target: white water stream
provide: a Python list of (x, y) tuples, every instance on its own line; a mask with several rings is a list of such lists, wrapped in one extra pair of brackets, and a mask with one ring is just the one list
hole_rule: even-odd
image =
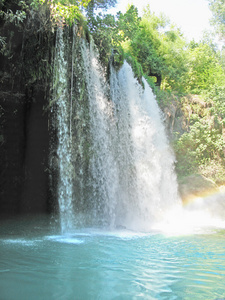
[(131, 67), (125, 62), (118, 74), (112, 70), (110, 86), (111, 96), (114, 106), (117, 127), (115, 143), (115, 155), (118, 164), (119, 182), (119, 194), (118, 213), (120, 216), (120, 222), (125, 219), (129, 227), (135, 229), (148, 230), (156, 222), (162, 219), (165, 212), (175, 206), (179, 206), (180, 202), (177, 192), (177, 188), (176, 177), (174, 171), (174, 157), (166, 136), (161, 113), (151, 89), (143, 78), (144, 90), (134, 77)]
[(54, 70), (55, 68), (54, 77), (54, 84), (53, 88), (54, 94), (53, 93), (54, 100), (57, 104), (58, 113), (57, 114), (58, 136), (58, 145), (57, 154), (59, 166), (58, 200), (59, 204), (62, 230), (64, 232), (71, 228), (71, 224), (73, 216), (73, 212), (72, 201), (73, 197), (72, 182), (72, 178), (71, 171), (72, 173), (71, 156), (71, 139), (70, 128), (71, 124), (70, 107), (71, 106), (67, 104), (70, 100), (70, 94), (68, 89), (67, 78), (67, 66), (68, 64), (64, 57), (65, 55), (63, 37), (63, 32), (60, 27), (57, 33), (56, 46), (55, 63)]

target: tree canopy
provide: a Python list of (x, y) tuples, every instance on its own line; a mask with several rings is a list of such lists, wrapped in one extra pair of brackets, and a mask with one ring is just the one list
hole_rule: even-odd
[(209, 6), (213, 14), (212, 24), (214, 25), (217, 30), (217, 31), (222, 39), (225, 39), (225, 4), (224, 0), (209, 0)]

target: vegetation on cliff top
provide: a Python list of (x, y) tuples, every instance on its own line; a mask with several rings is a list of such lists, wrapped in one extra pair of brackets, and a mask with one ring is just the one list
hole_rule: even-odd
[[(137, 8), (131, 5), (123, 15), (120, 11), (115, 15), (105, 14), (104, 10), (116, 4), (116, 0), (40, 0), (14, 1), (17, 5), (17, 10), (12, 11), (5, 0), (1, 0), (1, 16), (11, 22), (21, 23), (26, 17), (26, 13), (32, 10), (36, 11), (45, 6), (50, 10), (51, 22), (56, 25), (71, 24), (76, 20), (84, 20), (82, 13), (86, 16), (86, 21), (82, 21), (90, 32), (99, 50), (100, 59), (106, 68), (111, 59), (118, 69), (125, 58), (132, 66), (139, 82), (143, 75), (154, 90), (161, 108), (169, 110), (171, 103), (177, 107), (173, 122), (181, 122), (180, 126), (175, 127), (180, 129), (173, 133), (172, 137), (177, 160), (176, 168), (179, 176), (185, 176), (195, 173), (199, 173), (220, 183), (225, 182), (225, 164), (224, 160), (225, 148), (225, 49), (219, 50), (213, 42), (213, 37), (208, 34), (198, 44), (194, 41), (188, 42), (178, 27), (171, 23), (164, 15), (156, 16), (147, 5), (143, 17), (139, 17)], [(222, 39), (225, 39), (225, 5), (223, 0), (208, 0), (214, 17), (213, 22)], [(4, 49), (5, 37), (0, 37), (0, 43)]]

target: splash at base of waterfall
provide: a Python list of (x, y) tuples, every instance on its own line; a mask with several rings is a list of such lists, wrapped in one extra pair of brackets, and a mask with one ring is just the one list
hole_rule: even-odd
[(194, 197), (191, 202), (186, 203), (181, 207), (168, 210), (165, 214), (163, 219), (152, 227), (152, 229), (169, 235), (179, 235), (202, 234), (206, 234), (211, 233), (220, 229), (225, 229), (225, 223), (224, 219), (225, 213), (225, 187), (214, 189), (213, 193), (211, 189), (209, 194), (204, 193), (204, 196), (200, 197)]

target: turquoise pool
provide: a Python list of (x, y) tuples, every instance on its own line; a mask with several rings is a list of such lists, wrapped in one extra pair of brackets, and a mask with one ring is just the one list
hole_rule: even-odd
[(225, 299), (225, 230), (207, 230), (198, 234), (188, 235), (165, 235), (159, 232), (141, 233), (126, 230), (106, 231), (95, 229), (77, 229), (71, 234), (61, 235), (56, 221), (51, 218), (32, 218), (22, 219), (13, 219), (1, 222), (0, 237), (0, 300), (37, 299), (77, 299), (81, 300), (98, 299), (167, 299), (202, 299), (206, 300)]

